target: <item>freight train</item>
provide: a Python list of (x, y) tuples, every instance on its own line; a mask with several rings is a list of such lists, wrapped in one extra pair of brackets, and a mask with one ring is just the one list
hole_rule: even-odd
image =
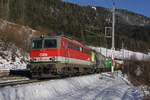
[[(103, 59), (97, 60), (99, 59), (96, 59), (98, 54), (93, 50), (80, 42), (68, 37), (64, 36), (60, 35), (62, 36), (45, 36), (47, 37), (42, 36), (38, 38), (33, 38), (32, 40), (32, 44), (30, 52), (30, 62), (27, 66), (27, 69), (29, 69), (31, 73), (33, 78), (46, 78), (58, 76), (69, 76), (80, 75), (89, 74), (97, 72), (100, 72), (100, 68), (104, 67), (104, 64), (101, 63), (105, 61), (99, 61), (105, 59), (102, 57)], [(99, 66), (99, 68), (97, 64), (101, 65)]]

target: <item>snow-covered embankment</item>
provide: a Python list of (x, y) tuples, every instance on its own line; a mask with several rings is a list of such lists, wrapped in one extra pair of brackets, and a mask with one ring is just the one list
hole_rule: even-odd
[(107, 74), (101, 75), (97, 74), (95, 75), (83, 76), (79, 77), (56, 80), (53, 80), (37, 83), (28, 84), (15, 86), (11, 86), (5, 87), (0, 89), (0, 100), (82, 100), (99, 100), (103, 99), (112, 100), (122, 100), (120, 99), (127, 100), (131, 100), (129, 99), (134, 98), (137, 100), (140, 98), (139, 92), (132, 87), (126, 84), (126, 82), (119, 77), (115, 76), (113, 77), (110, 75), (109, 77)]
[(25, 52), (27, 55), (27, 53), (20, 49), (18, 48), (13, 44), (7, 44), (7, 45), (8, 46), (4, 46), (2, 45), (6, 45), (4, 42), (0, 42), (0, 70), (12, 70), (21, 69), (25, 69), (26, 67), (26, 62), (27, 56), (24, 56), (23, 57), (23, 52), (24, 54), (25, 55)]

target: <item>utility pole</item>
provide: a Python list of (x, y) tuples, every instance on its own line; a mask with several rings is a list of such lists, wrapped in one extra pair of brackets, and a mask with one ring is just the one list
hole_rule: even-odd
[(124, 41), (122, 39), (122, 59), (124, 62)]
[(114, 57), (115, 43), (115, 3), (113, 2), (112, 16), (112, 49), (111, 47), (112, 51), (112, 63), (111, 72), (114, 73)]
[(112, 20), (112, 49), (115, 50), (115, 40), (114, 42), (115, 38), (115, 35), (114, 37), (115, 33), (115, 3), (113, 1), (113, 6), (112, 15), (113, 19)]
[(112, 36), (112, 27), (105, 27), (105, 35), (106, 47), (106, 59), (107, 57), (107, 50), (108, 46), (107, 43), (107, 39), (110, 38), (111, 40)]

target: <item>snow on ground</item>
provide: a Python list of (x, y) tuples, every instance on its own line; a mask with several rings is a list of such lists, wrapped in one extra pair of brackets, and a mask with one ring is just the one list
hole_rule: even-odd
[(8, 70), (12, 69), (12, 70), (16, 69), (14, 70), (19, 69), (25, 69), (26, 67), (26, 61), (25, 63), (26, 57), (23, 57), (22, 54), (21, 49), (18, 49), (15, 45), (11, 44), (8, 44), (7, 48), (6, 46), (2, 46), (5, 44), (2, 42), (0, 44), (0, 70)]
[[(135, 52), (124, 49), (122, 49), (119, 51), (115, 50), (114, 53), (114, 57), (120, 59), (136, 60), (140, 61), (145, 60), (149, 60), (150, 59), (150, 55), (149, 54), (145, 54), (140, 52)], [(90, 47), (98, 52), (102, 53), (104, 56), (111, 57), (112, 51), (109, 49), (108, 49), (101, 47), (94, 47), (90, 46)]]
[(144, 92), (142, 93), (144, 98), (150, 99), (150, 87), (146, 85), (139, 85), (141, 86), (136, 87), (140, 89), (140, 91)]
[(117, 76), (117, 74), (116, 73), (113, 77), (111, 74), (103, 73), (105, 74), (98, 74), (85, 76), (70, 78), (63, 79), (57, 80), (51, 80), (43, 82), (37, 83), (28, 84), (15, 86), (11, 86), (0, 88), (0, 100), (140, 100), (142, 99), (139, 90), (131, 85), (130, 85), (123, 80), (121, 75)]

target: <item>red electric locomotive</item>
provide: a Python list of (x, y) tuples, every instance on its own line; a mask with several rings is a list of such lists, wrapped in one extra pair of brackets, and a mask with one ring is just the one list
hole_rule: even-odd
[(49, 37), (44, 37), (36, 38), (32, 39), (32, 48), (30, 52), (30, 63), (27, 67), (30, 71), (32, 73), (32, 77), (40, 78), (58, 76), (66, 76), (81, 75), (85, 74), (92, 73), (94, 72), (95, 58), (95, 54), (91, 49), (77, 41), (67, 37), (63, 36), (53, 36)]

